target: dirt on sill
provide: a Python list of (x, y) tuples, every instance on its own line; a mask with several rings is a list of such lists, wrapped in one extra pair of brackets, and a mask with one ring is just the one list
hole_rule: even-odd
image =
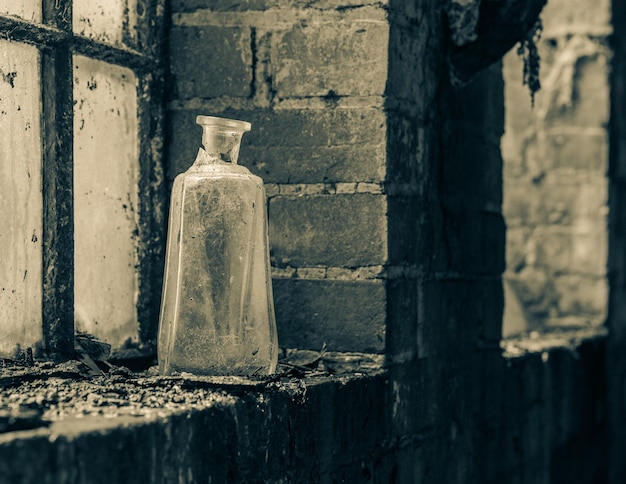
[(237, 376), (213, 377), (184, 374), (159, 377), (157, 368), (153, 366), (147, 370), (134, 372), (125, 367), (99, 362), (97, 367), (79, 358), (59, 364), (26, 358), (21, 360), (0, 359), (0, 433), (45, 427), (57, 422), (96, 417), (110, 419), (129, 417), (149, 419), (200, 409), (222, 402), (226, 398), (246, 395), (285, 392), (294, 402), (302, 403), (306, 402), (306, 386), (330, 379), (342, 379), (382, 373), (383, 356), (357, 353), (339, 353), (323, 351), (318, 352), (299, 350), (284, 350), (276, 374), (264, 377), (260, 376), (241, 377)]
[(542, 332), (532, 331), (508, 338), (502, 340), (501, 345), (504, 357), (511, 358), (521, 357), (532, 353), (545, 353), (551, 350), (561, 348), (572, 350), (576, 350), (583, 342), (600, 338), (605, 338), (608, 332), (605, 326), (598, 327), (554, 329)]

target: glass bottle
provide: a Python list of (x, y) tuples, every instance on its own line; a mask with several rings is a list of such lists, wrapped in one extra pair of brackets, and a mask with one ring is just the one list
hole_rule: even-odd
[(266, 197), (262, 179), (237, 163), (242, 135), (252, 128), (249, 122), (199, 115), (196, 120), (203, 128), (202, 146), (191, 168), (176, 177), (172, 188), (163, 290), (159, 327), (158, 348), (160, 374), (168, 375), (175, 371), (209, 375), (261, 375), (274, 373), (277, 362), (277, 337), (272, 294), (266, 209)]

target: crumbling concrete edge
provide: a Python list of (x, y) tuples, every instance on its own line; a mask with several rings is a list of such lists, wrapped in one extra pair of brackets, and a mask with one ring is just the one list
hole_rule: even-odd
[[(242, 482), (279, 481), (286, 478), (294, 482), (315, 482), (323, 475), (329, 476), (354, 463), (360, 465), (363, 455), (384, 455), (390, 452), (385, 444), (388, 434), (385, 401), (387, 373), (382, 370), (372, 375), (353, 375), (309, 378), (262, 390), (257, 389), (233, 395), (217, 390), (214, 402), (203, 408), (187, 410), (158, 409), (147, 417), (121, 416), (113, 418), (97, 417), (70, 418), (41, 428), (0, 434), (0, 483), (139, 482)], [(341, 442), (352, 442), (348, 450)], [(346, 430), (345, 422), (355, 423)]]

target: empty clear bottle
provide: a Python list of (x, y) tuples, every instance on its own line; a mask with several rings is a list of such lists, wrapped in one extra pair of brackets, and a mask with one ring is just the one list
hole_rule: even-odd
[(197, 116), (197, 123), (203, 127), (203, 145), (190, 169), (176, 177), (172, 189), (158, 345), (159, 366), (161, 374), (167, 375), (175, 371), (209, 375), (236, 375), (269, 374), (275, 371), (277, 360), (277, 339), (270, 272), (265, 190), (262, 179), (237, 164), (242, 134), (251, 129), (251, 123), (208, 116)]

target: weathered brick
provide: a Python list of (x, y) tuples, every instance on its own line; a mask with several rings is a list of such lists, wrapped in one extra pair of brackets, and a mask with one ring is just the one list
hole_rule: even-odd
[(444, 237), (449, 270), (460, 272), (478, 274), (501, 274), (505, 269), (505, 223), (501, 214), (492, 212), (459, 209), (445, 211), (444, 219), (446, 224)]
[(480, 468), (485, 482), (501, 482), (496, 476), (503, 466), (502, 448), (500, 444), (502, 435), (510, 431), (510, 427), (504, 425), (503, 415), (509, 410), (504, 400), (506, 385), (510, 378), (503, 360), (500, 348), (492, 348), (481, 351), (479, 368), (477, 373), (483, 376), (483, 381), (490, 383), (482, 386), (482, 404), (478, 422), (482, 430), (476, 434), (477, 438), (478, 459), (481, 463)]
[(527, 249), (526, 245), (533, 228), (525, 227), (507, 227), (506, 248), (507, 271), (516, 272), (524, 268), (527, 264)]
[(537, 205), (540, 201), (538, 192), (540, 192), (536, 184), (529, 183), (527, 179), (506, 179), (504, 190), (503, 211), (508, 227), (528, 227), (536, 223), (537, 218), (536, 214), (537, 210)]
[(611, 24), (611, 4), (610, 0), (600, 0), (592, 2), (588, 0), (550, 0), (542, 12), (542, 17), (546, 34), (550, 35), (553, 31), (562, 32), (574, 31), (577, 32), (591, 30), (598, 28), (608, 28)]
[(252, 130), (243, 137), (240, 159), (240, 163), (250, 168), (252, 172), (262, 177), (266, 183), (310, 183), (364, 181), (383, 181), (385, 172), (385, 116), (381, 109), (343, 109), (322, 111), (308, 110), (289, 110), (271, 111), (267, 110), (245, 111), (230, 110), (222, 113), (208, 113), (195, 110), (171, 110), (169, 161), (169, 178), (171, 179), (191, 165), (201, 144), (201, 128), (194, 123), (197, 114), (209, 114), (245, 120), (252, 122)]
[(544, 456), (548, 446), (543, 435), (542, 429), (545, 424), (544, 416), (545, 412), (544, 393), (544, 375), (545, 367), (540, 353), (533, 353), (519, 359), (520, 380), (517, 386), (518, 397), (523, 404), (523, 417), (520, 423), (521, 429), (520, 442), (524, 449), (524, 460), (530, 463)]
[(248, 97), (251, 93), (251, 85), (253, 78), (251, 37), (250, 28), (228, 27), (186, 27), (175, 26), (171, 29), (169, 41), (170, 63), (174, 91), (177, 99), (202, 98), (212, 98), (225, 95), (229, 96)]
[[(519, 144), (523, 142), (522, 138), (525, 134), (525, 130), (536, 122), (536, 110), (532, 107), (528, 86), (523, 83), (523, 64), (520, 56), (516, 53), (516, 49), (513, 49), (503, 57), (503, 72), (505, 80), (505, 107), (506, 133), (503, 139), (503, 157), (506, 159), (510, 158), (509, 153), (509, 147), (504, 141), (514, 139), (512, 146), (519, 147)], [(546, 93), (541, 90), (536, 95), (535, 101), (539, 106), (540, 98)], [(541, 66), (544, 70), (547, 65), (545, 57), (541, 51)]]
[(608, 301), (608, 287), (606, 278), (591, 278), (587, 276), (571, 275), (566, 275), (555, 278), (554, 285), (555, 290), (558, 296), (558, 307), (560, 315), (581, 315), (589, 317), (596, 322), (602, 321), (605, 314)]
[(386, 352), (389, 359), (400, 358), (404, 360), (417, 355), (417, 336), (418, 298), (417, 281), (413, 279), (402, 279), (398, 280), (387, 280), (386, 285), (387, 311)]
[(412, 104), (418, 102), (422, 109), (427, 103), (430, 96), (424, 96), (427, 90), (430, 94), (436, 88), (436, 84), (428, 79), (428, 54), (425, 48), (425, 40), (428, 35), (427, 29), (421, 29), (416, 32), (400, 28), (392, 28), (389, 33), (389, 73), (388, 94)]
[(345, 449), (345, 452), (333, 453), (332, 459), (334, 468), (342, 467), (353, 462), (359, 462), (359, 466), (363, 468), (360, 458), (365, 452), (376, 447), (387, 434), (387, 417), (383, 395), (386, 390), (386, 386), (382, 380), (373, 380), (366, 385), (347, 385), (338, 387), (334, 393), (332, 420), (328, 426), (333, 435), (333, 442), (336, 448)]
[(427, 242), (427, 237), (420, 237), (423, 228), (422, 221), (423, 201), (418, 197), (405, 196), (401, 197), (390, 196), (387, 200), (388, 232), (388, 262), (393, 265), (412, 264), (426, 265), (428, 261), (423, 259), (429, 249), (422, 246)]
[(575, 232), (558, 230), (544, 230), (537, 234), (535, 241), (537, 251), (535, 264), (539, 267), (544, 267), (552, 272), (582, 274), (600, 276), (606, 274), (607, 252), (607, 238), (606, 231), (595, 229), (597, 230), (582, 229)]
[(385, 215), (386, 205), (384, 196), (365, 194), (349, 195), (287, 197), (277, 196), (269, 200), (269, 229), (272, 260), (276, 265), (307, 266), (318, 266), (353, 267), (382, 264), (387, 260), (386, 237), (387, 232)]
[(382, 23), (356, 22), (345, 24), (328, 24), (304, 26), (299, 25), (288, 31), (276, 32), (272, 35), (272, 62), (275, 70), (274, 77), (274, 86), (278, 96), (282, 98), (308, 96), (383, 95), (387, 79), (387, 48), (388, 26)]
[(329, 351), (351, 351), (380, 352), (384, 351), (386, 301), (383, 281), (357, 282), (333, 281), (328, 280), (314, 281), (291, 279), (276, 279), (273, 281), (274, 297), (279, 341), (280, 347), (320, 350), (325, 342)]
[[(505, 111), (503, 103), (504, 91), (504, 80), (502, 74), (502, 64), (498, 62), (479, 73), (475, 79), (466, 85), (454, 91), (453, 98), (450, 103), (447, 121), (466, 127), (454, 135), (466, 134), (469, 130), (497, 141), (504, 132)], [(471, 142), (462, 145), (467, 148), (473, 147)]]
[(574, 85), (575, 93), (572, 98), (572, 106), (564, 109), (552, 110), (547, 117), (548, 126), (604, 127), (608, 123), (609, 112), (608, 65), (605, 55), (598, 55), (591, 57), (584, 57), (576, 63), (576, 75), (574, 79)]
[[(420, 303), (420, 318), (418, 322), (418, 356), (425, 357), (443, 353), (472, 344), (479, 338), (483, 340), (499, 341), (501, 335), (502, 317), (504, 305), (504, 296), (501, 280), (495, 278), (478, 282), (471, 280), (433, 280), (420, 283), (418, 296)], [(450, 335), (455, 335), (451, 340)]]
[(436, 144), (435, 133), (431, 126), (426, 126), (418, 117), (404, 115), (390, 109), (387, 113), (387, 167), (386, 182), (388, 191), (406, 187), (416, 195), (424, 192), (431, 177), (429, 170), (429, 163)]
[(525, 267), (524, 269), (514, 274), (507, 274), (507, 280), (513, 289), (515, 294), (529, 316), (533, 318), (533, 322), (539, 322), (549, 315), (551, 311), (556, 305), (556, 297), (553, 286), (553, 280), (549, 276), (547, 271), (543, 268)]
[(601, 220), (606, 215), (607, 207), (607, 191), (606, 182), (602, 174), (595, 175), (572, 177), (551, 172), (549, 181), (538, 184), (532, 183), (526, 179), (511, 179), (506, 181), (504, 211), (508, 225), (512, 227), (530, 227), (538, 225), (557, 225), (563, 227), (563, 231), (572, 230), (564, 227), (576, 224), (580, 222)]
[(442, 147), (444, 160), (441, 164), (441, 181), (447, 205), (494, 209), (502, 204), (502, 177), (500, 149), (500, 137), (503, 131), (504, 111), (502, 104), (503, 94), (503, 83), (500, 64), (482, 72), (477, 79), (458, 91), (453, 90), (449, 93), (446, 108), (446, 119), (443, 126), (447, 143)]
[(599, 173), (603, 179), (607, 169), (608, 145), (607, 132), (598, 132), (597, 128), (587, 132), (583, 129), (570, 132), (560, 132), (556, 130), (552, 130), (547, 137), (544, 156), (544, 166), (547, 170), (563, 168)]
[(419, 196), (389, 196), (387, 201), (388, 233), (388, 254), (390, 264), (399, 265), (407, 264), (414, 265), (427, 272), (434, 271), (452, 271), (477, 274), (501, 274), (505, 269), (505, 224), (501, 214), (482, 210), (475, 210), (470, 207), (443, 207), (441, 214), (436, 212), (432, 206)]
[[(262, 10), (276, 8), (286, 9), (291, 8), (337, 9), (355, 7), (361, 7), (369, 3), (362, 0), (242, 0), (235, 3), (230, 0), (212, 0), (209, 6), (207, 0), (172, 0), (172, 12), (186, 12), (206, 8), (216, 11), (231, 11)], [(386, 0), (381, 2), (377, 1), (370, 1), (369, 4), (378, 6), (387, 3)]]
[[(588, 176), (584, 183), (582, 177), (575, 181), (570, 181), (566, 179), (561, 183), (559, 179), (554, 182), (541, 184), (538, 188), (535, 201), (536, 207), (534, 222), (540, 224), (576, 225), (586, 222), (599, 222), (606, 216), (608, 197), (606, 181), (603, 175), (599, 174), (595, 176)], [(603, 232), (603, 226), (598, 223), (597, 228), (599, 232)]]
[(502, 204), (502, 172), (499, 166), (494, 166), (494, 159), (497, 163), (500, 159), (499, 141), (495, 140), (484, 139), (460, 126), (450, 136), (446, 149), (446, 161), (442, 170), (442, 175), (445, 186), (445, 198), (455, 204), (480, 208), (487, 206), (498, 207)]

